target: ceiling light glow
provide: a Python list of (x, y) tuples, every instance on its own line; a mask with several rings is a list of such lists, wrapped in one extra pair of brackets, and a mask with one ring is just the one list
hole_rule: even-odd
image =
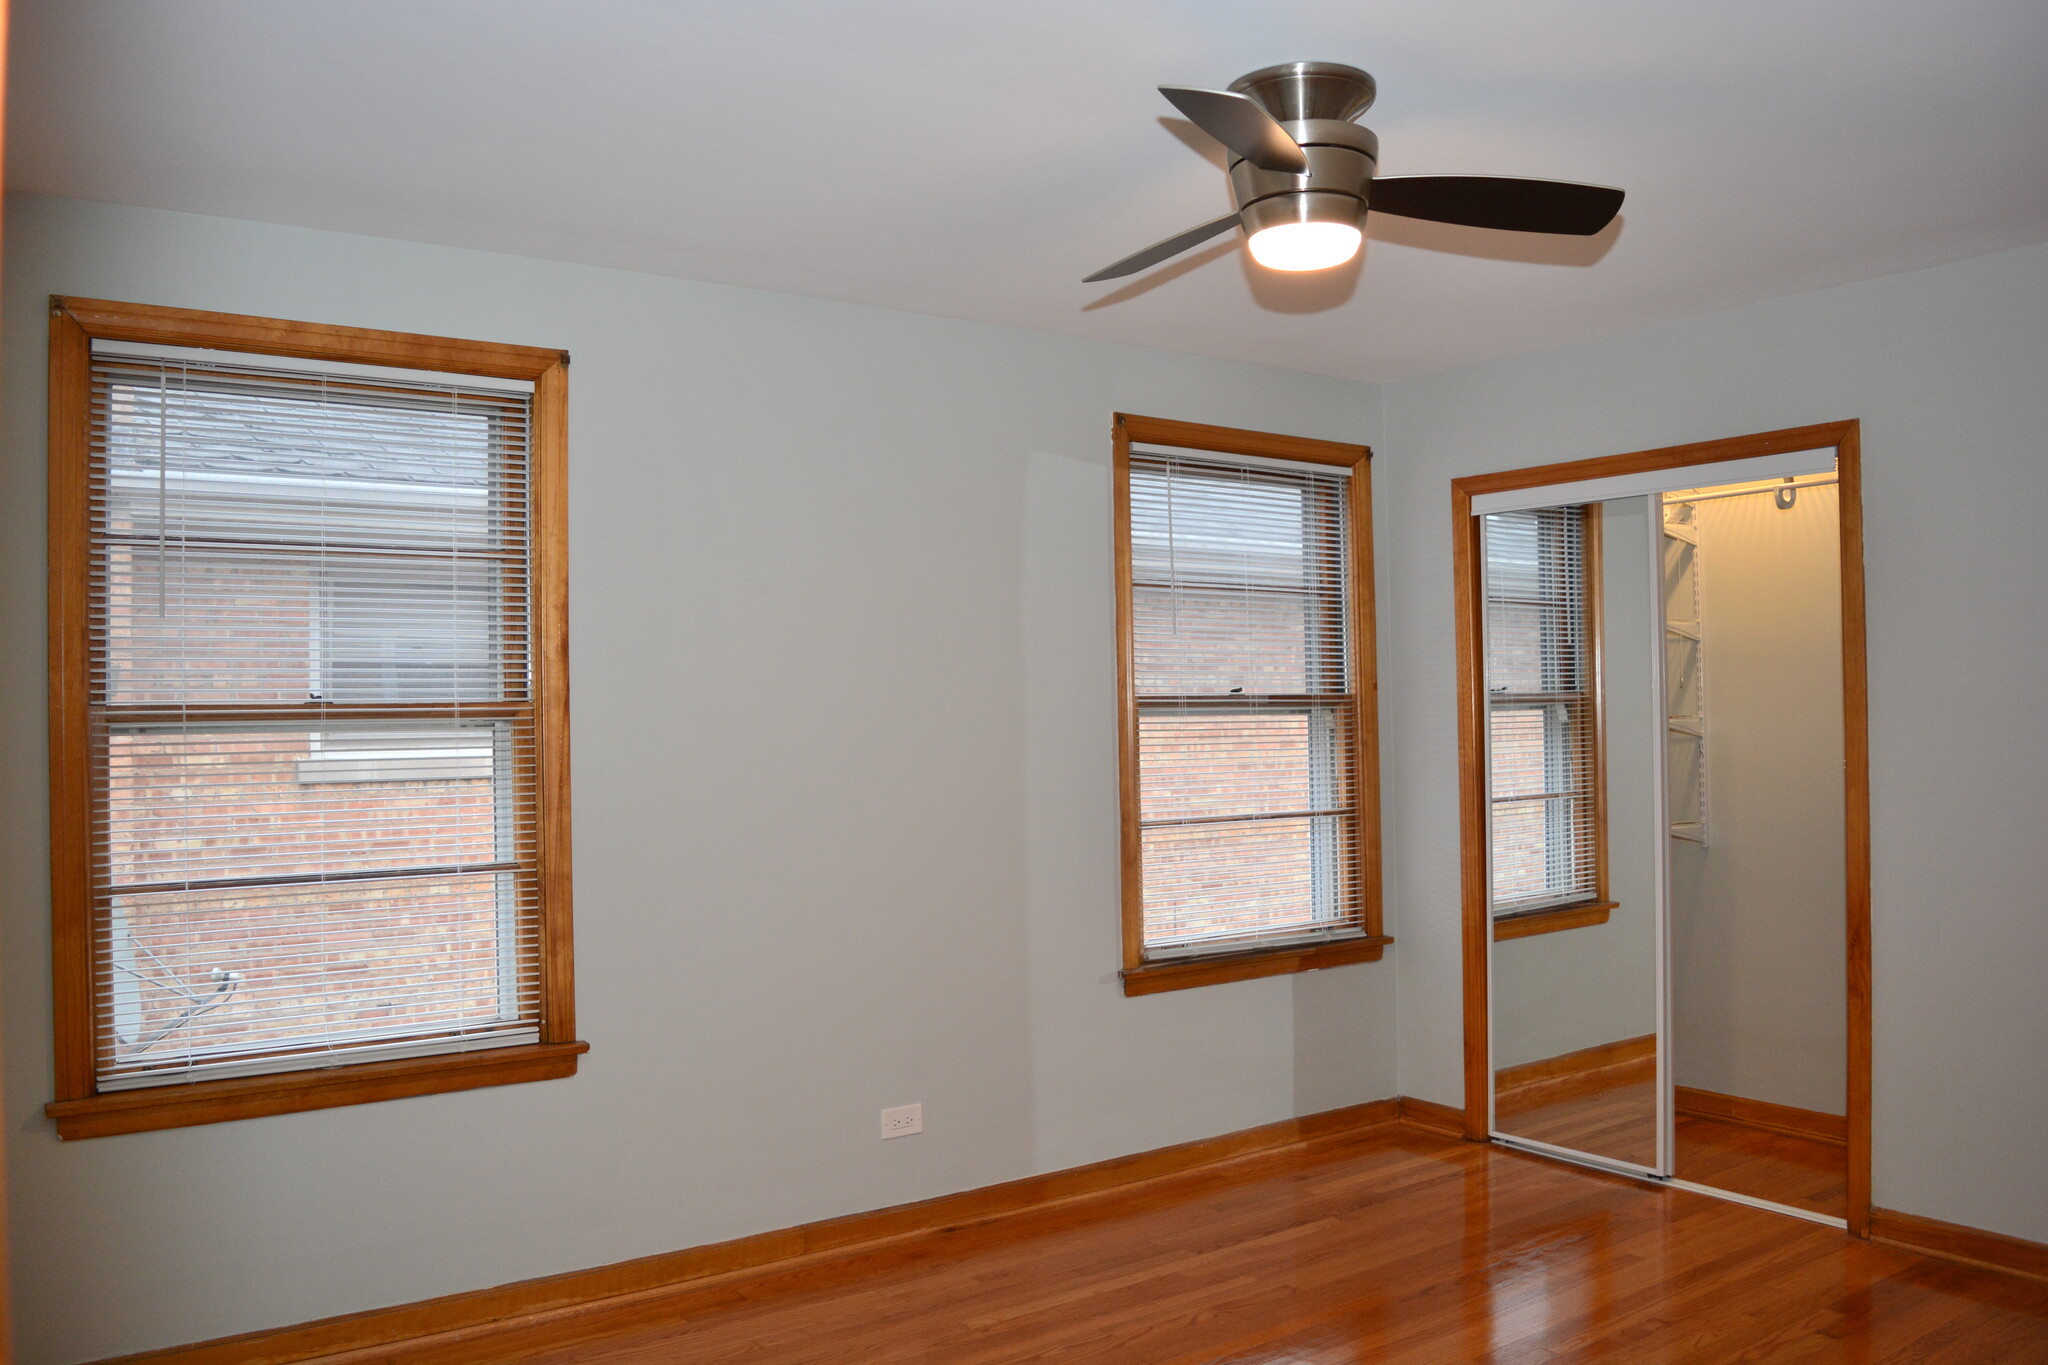
[(1254, 259), (1264, 267), (1281, 271), (1302, 272), (1332, 268), (1352, 259), (1359, 252), (1363, 233), (1354, 225), (1338, 222), (1312, 221), (1285, 223), (1260, 230), (1250, 237), (1248, 247)]

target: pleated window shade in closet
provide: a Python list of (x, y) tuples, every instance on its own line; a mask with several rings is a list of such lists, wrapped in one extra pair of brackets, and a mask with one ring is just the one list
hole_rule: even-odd
[(212, 358), (95, 342), (92, 363), (90, 501), (96, 1083), (100, 1091), (537, 1041), (540, 990), (535, 839), (535, 725), (530, 660), (529, 384), (209, 353)]
[(1144, 951), (1147, 960), (1293, 943), (1314, 944), (1364, 933), (1358, 821), (1360, 739), (1352, 660), (1347, 474), (1345, 468), (1177, 451), (1133, 450), (1130, 457), (1131, 655), (1135, 695)]
[(1483, 517), (1486, 587), (1486, 685), (1488, 704), (1493, 912), (1505, 916), (1593, 899), (1599, 894), (1598, 743), (1590, 594), (1587, 507), (1565, 506), (1488, 514)]

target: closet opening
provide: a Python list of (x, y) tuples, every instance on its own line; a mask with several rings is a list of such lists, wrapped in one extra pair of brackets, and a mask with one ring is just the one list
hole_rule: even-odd
[(1464, 894), (1467, 1135), (1866, 1231), (1869, 1205), (1868, 839), (1859, 475), (1854, 422), (1455, 481)]

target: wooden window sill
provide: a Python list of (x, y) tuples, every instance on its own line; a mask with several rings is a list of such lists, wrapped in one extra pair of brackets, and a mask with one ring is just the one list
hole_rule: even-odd
[(1382, 935), (1350, 939), (1322, 945), (1253, 950), (1211, 957), (1147, 964), (1120, 972), (1125, 996), (1136, 996), (1380, 960), (1385, 946), (1393, 942), (1392, 937)]
[(577, 1041), (511, 1047), (106, 1093), (82, 1099), (53, 1101), (44, 1107), (62, 1139), (80, 1139), (228, 1121), (429, 1094), (574, 1076), (579, 1055), (588, 1050), (588, 1043)]
[(1493, 940), (1501, 941), (1607, 923), (1612, 910), (1619, 907), (1617, 902), (1600, 901), (1551, 908), (1495, 920), (1493, 927)]

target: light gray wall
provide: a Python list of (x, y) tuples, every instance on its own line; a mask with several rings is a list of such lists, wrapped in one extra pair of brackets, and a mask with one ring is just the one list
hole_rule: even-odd
[(1834, 487), (1801, 490), (1791, 509), (1779, 509), (1769, 493), (1696, 504), (1706, 706), (1708, 843), (1672, 840), (1673, 1057), (1677, 1084), (1836, 1114), (1845, 1111), (1846, 1082), (1844, 825), (1838, 496)]
[(2048, 790), (2034, 694), (2048, 667), (2039, 596), (2048, 578), (2048, 541), (2039, 524), (2048, 496), (2048, 245), (1827, 290), (1390, 386), (1376, 500), (1393, 567), (1381, 594), (1386, 659), (1383, 768), (1389, 787), (1400, 988), (1403, 1093), (1452, 1104), (1461, 1100), (1457, 780), (1448, 489), (1451, 477), (1859, 417), (1864, 450), (1873, 795), (1875, 1196), (1880, 1206), (2048, 1241), (2048, 1044), (2048, 919), (2041, 907), (2037, 828)]
[[(1877, 280), (1390, 387), (1366, 386), (962, 323), (525, 259), (99, 205), (30, 200), (10, 205), (0, 496), (0, 860), (15, 1267), (27, 1363), (77, 1360), (614, 1260), (903, 1200), (1395, 1092), (1393, 966), (1400, 974), (1400, 1090), (1459, 1101), (1458, 851), (1447, 483), (1452, 476), (1848, 417), (1865, 422), (1875, 836), (1877, 1197), (1884, 1206), (2048, 1240), (2048, 931), (2031, 856), (2048, 776), (2029, 725), (2048, 650), (2036, 599), (2048, 569), (2038, 510), (2048, 504), (2048, 246)], [(571, 348), (579, 1004), (594, 1050), (578, 1079), (58, 1146), (38, 1110), (49, 1091), (42, 650), (42, 308), (59, 291)], [(1400, 940), (1387, 963), (1126, 1001), (1115, 993), (1115, 845), (1106, 420), (1114, 408), (1376, 443), (1390, 917)], [(925, 1137), (878, 1144), (874, 1110), (916, 1098), (929, 1106)]]
[[(1370, 386), (1107, 344), (558, 263), (104, 205), (23, 198), (9, 203), (0, 523), (0, 894), (4, 894), (6, 1104), (22, 1360), (60, 1363), (281, 1324), (609, 1262), (1002, 1180), (1395, 1093), (1392, 962), (1127, 1000), (1119, 993), (1108, 422), (1114, 409), (1372, 443), (1380, 397)], [(50, 1095), (42, 640), (44, 300), (54, 292), (552, 346), (571, 349), (571, 547), (579, 1017), (593, 1049), (576, 1079), (59, 1145), (39, 1108)], [(924, 1136), (879, 1143), (879, 1107), (923, 1101)]]
[(1493, 947), (1493, 1042), (1496, 1069), (1653, 1033), (1656, 1028), (1656, 906), (1654, 897), (1653, 744), (1661, 740), (1662, 722), (1656, 703), (1651, 647), (1657, 639), (1646, 497), (1634, 497), (1601, 503), (1603, 677), (1608, 795), (1609, 895), (1617, 904), (1605, 924), (1498, 942)]

